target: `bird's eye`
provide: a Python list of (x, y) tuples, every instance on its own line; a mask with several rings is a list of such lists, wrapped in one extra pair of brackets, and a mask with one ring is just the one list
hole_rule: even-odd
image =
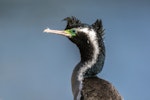
[(75, 30), (77, 29), (70, 29), (70, 32), (72, 36), (76, 36), (77, 31)]
[(76, 30), (74, 29), (71, 30), (72, 33), (76, 33)]

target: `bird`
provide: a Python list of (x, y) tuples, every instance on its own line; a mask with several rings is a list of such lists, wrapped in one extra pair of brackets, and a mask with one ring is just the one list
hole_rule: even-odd
[(52, 33), (64, 36), (66, 37), (78, 47), (80, 52), (80, 60), (78, 64), (75, 67), (72, 73), (71, 80), (72, 91), (74, 100), (123, 100), (122, 96), (120, 94), (116, 88), (108, 81), (97, 76), (102, 70), (104, 65), (105, 57), (105, 48), (103, 36), (104, 36), (104, 31), (101, 19), (97, 19), (94, 23), (90, 25), (85, 23), (82, 23), (80, 20), (73, 16), (69, 17), (67, 17), (63, 19), (63, 20), (67, 22), (67, 24), (64, 30), (56, 30), (50, 29), (48, 28), (43, 31), (47, 33)]

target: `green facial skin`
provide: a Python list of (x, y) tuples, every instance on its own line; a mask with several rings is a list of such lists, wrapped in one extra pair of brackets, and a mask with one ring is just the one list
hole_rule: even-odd
[(71, 34), (72, 37), (76, 36), (76, 31), (77, 33), (76, 29), (68, 29), (64, 31), (68, 34)]

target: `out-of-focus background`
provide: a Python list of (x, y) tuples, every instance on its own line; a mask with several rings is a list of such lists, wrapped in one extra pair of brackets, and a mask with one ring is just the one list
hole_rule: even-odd
[(0, 100), (73, 100), (70, 80), (72, 71), (74, 67), (80, 59), (78, 48), (65, 37), (56, 35), (43, 33), (43, 30), (48, 27), (55, 29), (64, 29), (66, 24), (62, 19), (68, 16), (75, 16), (85, 23), (92, 24), (97, 19), (102, 19), (105, 30), (106, 60), (103, 70), (98, 76), (111, 82), (118, 90), (124, 98), (126, 100), (150, 100), (149, 90), (150, 88), (150, 43), (150, 0), (116, 0), (112, 1), (104, 0), (43, 0), (0, 0)]

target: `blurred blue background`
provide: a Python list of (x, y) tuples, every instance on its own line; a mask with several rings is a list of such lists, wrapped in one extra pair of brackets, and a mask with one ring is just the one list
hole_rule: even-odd
[(103, 71), (98, 76), (111, 82), (118, 90), (124, 98), (126, 100), (150, 100), (150, 63), (150, 15), (150, 0), (115, 0), (111, 1), (105, 0), (57, 0), (0, 0), (0, 100), (73, 100), (70, 80), (72, 71), (74, 67), (80, 59), (78, 48), (65, 37), (51, 34), (47, 34), (42, 32), (45, 28), (49, 27), (53, 29), (64, 29), (66, 24), (62, 19), (68, 16), (75, 16), (85, 23), (92, 24), (97, 18), (103, 20), (103, 25), (105, 30), (106, 59)]

